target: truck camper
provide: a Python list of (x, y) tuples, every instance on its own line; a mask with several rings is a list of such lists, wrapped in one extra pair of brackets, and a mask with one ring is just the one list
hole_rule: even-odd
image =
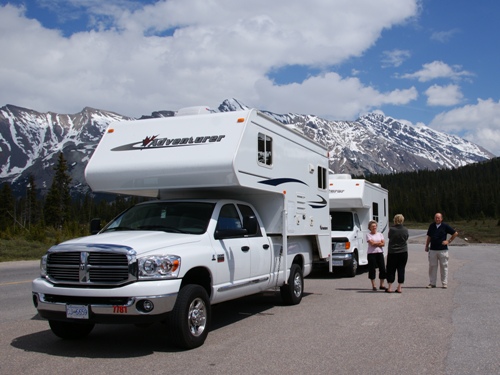
[(313, 261), (329, 258), (331, 253), (330, 216), (328, 205), (328, 153), (324, 147), (256, 110), (218, 113), (208, 110), (190, 109), (181, 111), (183, 116), (111, 123), (107, 129), (86, 168), (85, 177), (93, 191), (158, 198), (133, 206), (115, 218), (95, 235), (71, 240), (52, 247), (41, 260), (41, 276), (32, 282), (33, 301), (41, 317), (47, 319), (54, 334), (62, 338), (79, 338), (88, 335), (96, 323), (145, 323), (166, 322), (172, 343), (187, 350), (204, 344), (210, 328), (211, 306), (221, 302), (278, 288), (285, 303), (294, 305), (302, 302), (304, 279), (311, 271)]
[[(342, 174), (330, 174), (329, 181), (329, 201), (331, 220), (332, 254), (330, 261), (330, 272), (343, 271), (353, 278), (356, 274), (358, 266), (368, 265), (366, 234), (369, 233), (368, 224), (372, 219), (378, 222), (378, 231), (382, 233), (387, 241), (389, 227), (388, 216), (388, 191), (380, 186), (363, 179), (352, 179), (350, 175)], [(384, 254), (388, 253), (384, 247)]]

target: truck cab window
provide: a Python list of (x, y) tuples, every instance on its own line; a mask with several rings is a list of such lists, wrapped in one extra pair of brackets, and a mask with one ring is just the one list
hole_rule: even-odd
[(222, 230), (241, 229), (243, 228), (238, 212), (236, 208), (233, 204), (225, 204), (221, 209), (218, 220), (217, 226), (217, 230)]
[(352, 230), (354, 225), (353, 220), (353, 216), (351, 212), (338, 212), (334, 211), (332, 212), (331, 213), (331, 230), (334, 231), (343, 231)]
[[(258, 237), (262, 236), (259, 226), (257, 222), (256, 215), (251, 207), (243, 204), (238, 204), (238, 208), (243, 216), (243, 228), (246, 229), (249, 237)], [(255, 224), (252, 224), (252, 220), (255, 220)]]

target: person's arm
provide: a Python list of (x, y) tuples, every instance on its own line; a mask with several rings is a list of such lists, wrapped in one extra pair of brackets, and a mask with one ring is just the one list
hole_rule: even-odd
[(447, 241), (443, 241), (443, 245), (447, 245), (451, 244), (452, 241), (458, 236), (458, 232), (456, 230), (452, 235)]
[(427, 236), (425, 247), (425, 252), (428, 252), (429, 250), (430, 236)]

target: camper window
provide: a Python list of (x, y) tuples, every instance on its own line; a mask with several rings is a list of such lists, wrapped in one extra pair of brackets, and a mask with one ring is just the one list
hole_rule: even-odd
[(264, 134), (260, 133), (258, 135), (258, 162), (263, 165), (270, 166), (272, 165), (272, 138)]
[(375, 202), (374, 201), (372, 206), (373, 208), (373, 220), (374, 220), (378, 222), (379, 220), (379, 210), (378, 203)]
[(325, 190), (327, 187), (328, 182), (327, 175), (327, 169), (323, 167), (319, 166), (318, 165), (317, 171), (318, 169), (318, 188)]

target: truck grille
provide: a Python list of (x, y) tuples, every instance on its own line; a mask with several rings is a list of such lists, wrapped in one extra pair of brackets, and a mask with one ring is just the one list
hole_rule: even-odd
[(48, 253), (46, 267), (48, 280), (56, 284), (87, 285), (120, 285), (137, 280), (136, 264), (135, 259), (135, 252), (121, 250), (105, 251), (100, 250), (76, 251), (56, 251)]

